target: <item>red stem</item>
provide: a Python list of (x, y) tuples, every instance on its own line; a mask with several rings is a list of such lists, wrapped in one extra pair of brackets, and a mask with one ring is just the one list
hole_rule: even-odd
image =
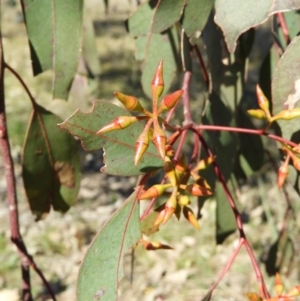
[(276, 14), (277, 16), (278, 21), (282, 30), (283, 35), (285, 39), (287, 45), (291, 42), (291, 38), (290, 37), (288, 28), (283, 13), (280, 12)]
[(22, 282), (22, 301), (33, 301), (31, 290), (30, 277), (30, 266), (34, 269), (41, 279), (53, 301), (57, 300), (48, 282), (39, 268), (38, 268), (33, 259), (29, 254), (23, 241), (19, 228), (19, 222), (18, 203), (16, 191), (16, 186), (14, 170), (14, 164), (12, 159), (7, 128), (5, 108), (4, 83), (4, 68), (6, 67), (15, 74), (25, 89), (29, 96), (34, 107), (36, 104), (28, 88), (21, 78), (12, 68), (5, 64), (3, 53), (1, 31), (0, 34), (0, 147), (3, 159), (7, 186), (7, 202), (9, 210), (9, 215), (11, 235), (11, 240), (16, 246), (21, 260)]
[[(239, 233), (240, 239), (245, 246), (252, 263), (260, 288), (262, 296), (266, 298), (270, 297), (264, 282), (262, 274), (259, 267), (252, 249), (247, 240), (243, 227), (241, 216), (234, 201), (226, 183), (225, 179), (219, 167), (218, 163), (215, 161), (211, 164), (213, 164), (215, 173), (222, 186), (235, 217)], [(199, 133), (199, 138), (209, 157), (214, 155), (211, 151), (204, 138)], [(228, 265), (231, 266), (232, 262)]]
[(206, 87), (206, 91), (210, 92), (210, 82), (207, 70), (205, 65), (200, 51), (197, 45), (194, 45), (194, 49), (199, 60), (199, 64), (200, 62), (203, 77)]

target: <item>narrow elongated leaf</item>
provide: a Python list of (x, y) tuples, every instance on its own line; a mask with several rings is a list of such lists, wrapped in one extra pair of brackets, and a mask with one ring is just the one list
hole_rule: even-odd
[(156, 13), (155, 14), (153, 19), (152, 30), (153, 33), (160, 33), (165, 30), (172, 26), (173, 24), (179, 20), (183, 11), (185, 3), (185, 0), (164, 0), (159, 2)]
[[(215, 189), (216, 195), (217, 206), (216, 213), (216, 240), (217, 244), (222, 244), (225, 239), (237, 229), (235, 218), (232, 210), (229, 204), (226, 196), (223, 189), (222, 185), (218, 182), (216, 185), (216, 191)], [(230, 181), (228, 181), (227, 184), (230, 191), (232, 192), (232, 186)]]
[(56, 210), (64, 212), (68, 210), (70, 206), (74, 204), (77, 196), (80, 184), (80, 165), (77, 145), (71, 136), (57, 128), (57, 123), (61, 122), (61, 119), (39, 106), (36, 106), (31, 118), (29, 128), (27, 134), (23, 151), (22, 173), (25, 189), (32, 212), (37, 215), (37, 219), (43, 218), (50, 210), (51, 206)]
[(117, 300), (117, 290), (119, 282), (123, 277), (123, 259), (124, 253), (138, 241), (141, 237), (139, 214), (139, 204), (136, 200), (136, 192), (134, 192), (117, 211), (107, 223), (102, 228), (92, 242), (81, 265), (77, 285), (77, 301), (92, 301), (96, 300), (107, 301), (112, 301)]
[(68, 94), (72, 81), (77, 69), (81, 47), (82, 21), (83, 0), (70, 0), (58, 1), (60, 0), (45, 1), (23, 0), (25, 9), (24, 11), (31, 52), (31, 56), (33, 64), (33, 70), (35, 75), (51, 68), (53, 69), (53, 98), (67, 99)]
[(287, 1), (275, 0), (254, 1), (250, 0), (243, 1), (235, 0), (219, 0), (216, 9), (215, 22), (221, 27), (224, 34), (228, 49), (230, 52), (234, 52), (236, 46), (236, 42), (241, 33), (245, 32), (250, 28), (265, 22), (270, 16), (278, 12), (288, 11), (298, 9), (300, 8), (300, 0), (291, 0)]
[(94, 101), (92, 110), (88, 113), (84, 113), (78, 110), (70, 117), (66, 121), (59, 125), (63, 129), (69, 130), (71, 134), (80, 138), (82, 142), (83, 147), (88, 151), (104, 148), (105, 152), (105, 166), (101, 171), (114, 175), (121, 175), (125, 176), (138, 175), (162, 167), (163, 163), (153, 144), (151, 144), (138, 165), (134, 166), (135, 141), (144, 128), (144, 124), (140, 123), (135, 123), (126, 129), (105, 133), (100, 135), (96, 135), (97, 131), (105, 125), (111, 122), (118, 116), (131, 116), (127, 111), (117, 106), (107, 102), (101, 101)]
[(187, 4), (185, 8), (184, 13), (183, 23), (182, 25), (188, 37), (192, 37), (197, 31), (202, 31), (207, 21), (215, 1), (211, 0), (206, 0), (202, 1), (196, 0), (187, 0)]
[(99, 58), (98, 55), (95, 40), (95, 33), (92, 20), (89, 15), (87, 11), (86, 10), (84, 18), (83, 31), (83, 56), (88, 68), (89, 72), (94, 76), (99, 76), (101, 71), (100, 66)]

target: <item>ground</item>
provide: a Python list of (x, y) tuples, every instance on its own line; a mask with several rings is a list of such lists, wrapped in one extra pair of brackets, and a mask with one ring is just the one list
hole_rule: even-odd
[[(119, 178), (101, 174), (99, 170), (103, 164), (101, 151), (89, 154), (81, 150), (83, 178), (77, 204), (64, 215), (52, 211), (45, 220), (36, 222), (29, 209), (22, 186), (20, 158), (23, 138), (30, 113), (30, 103), (24, 91), (11, 74), (7, 71), (5, 83), (8, 119), (17, 178), (21, 232), (30, 253), (51, 283), (59, 301), (75, 300), (76, 280), (80, 264), (91, 240), (105, 222), (131, 192), (136, 182), (136, 178)], [(157, 301), (161, 300), (188, 301), (200, 300), (214, 282), (230, 256), (238, 241), (237, 233), (230, 236), (223, 245), (215, 245), (215, 201), (205, 202), (200, 222), (201, 230), (197, 231), (184, 221), (178, 222), (174, 219), (155, 235), (155, 239), (172, 246), (174, 250), (148, 252), (140, 248), (136, 248), (132, 285), (130, 281), (131, 269), (131, 253), (125, 256), (125, 278), (120, 285), (119, 300), (134, 300)], [(140, 74), (138, 65), (134, 60), (134, 40), (127, 33), (123, 22), (136, 7), (135, 1), (110, 1), (108, 16), (104, 12), (104, 4), (93, 0), (86, 1), (88, 13), (94, 21), (96, 32), (96, 43), (101, 65), (100, 82), (88, 82), (87, 105), (78, 104), (74, 95), (69, 104), (56, 100), (51, 100), (51, 71), (47, 72), (37, 78), (32, 77), (26, 33), (19, 6), (13, 0), (1, 2), (3, 41), (6, 62), (18, 71), (32, 91), (38, 102), (66, 119), (78, 107), (88, 109), (93, 98), (113, 100), (113, 91), (117, 90), (127, 93), (136, 93), (141, 96), (139, 81)], [(261, 261), (272, 243), (277, 237), (277, 231), (280, 227), (284, 212), (283, 195), (276, 187), (276, 179), (272, 173), (263, 173), (252, 179), (237, 188), (236, 194), (242, 210), (248, 218), (245, 230), (250, 242), (254, 247), (257, 260)], [(0, 301), (19, 301), (20, 277), (19, 259), (14, 247), (9, 241), (10, 233), (8, 227), (8, 210), (6, 206), (6, 186), (3, 170), (3, 164), (0, 159)], [(257, 291), (256, 278), (246, 251), (242, 250), (233, 266), (215, 291), (212, 300), (246, 300), (245, 294), (250, 291)], [(32, 284), (35, 300), (47, 300), (46, 293), (41, 287), (41, 282), (32, 270)], [(287, 287), (299, 283), (299, 270), (292, 267), (288, 279), (283, 277)], [(264, 196), (256, 186), (260, 179), (268, 188)], [(266, 277), (268, 287), (273, 286), (273, 278)], [(272, 213), (272, 219), (266, 219), (266, 209)], [(297, 267), (299, 259), (295, 258), (293, 267)], [(261, 262), (262, 269), (265, 274), (264, 266)]]

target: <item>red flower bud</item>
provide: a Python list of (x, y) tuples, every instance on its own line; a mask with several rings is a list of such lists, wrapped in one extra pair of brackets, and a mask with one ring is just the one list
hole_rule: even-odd
[(135, 146), (135, 156), (134, 160), (136, 166), (140, 160), (147, 149), (149, 145), (149, 130), (152, 123), (152, 119), (150, 119), (146, 125), (146, 126), (142, 132), (137, 139)]
[(144, 192), (139, 196), (139, 200), (144, 199), (148, 199), (155, 198), (161, 195), (165, 192), (165, 190), (171, 187), (173, 185), (169, 184), (156, 184), (158, 185), (154, 185)]
[(164, 112), (162, 111), (173, 109), (171, 108), (175, 107), (182, 95), (184, 91), (185, 90), (178, 90), (171, 94), (164, 97), (162, 101), (158, 110), (159, 113)]
[(286, 179), (288, 174), (288, 163), (290, 158), (289, 154), (286, 158), (285, 162), (281, 165), (278, 171), (277, 184), (279, 189), (280, 188), (281, 188), (285, 182)]
[(165, 244), (163, 244), (157, 241), (151, 241), (153, 242), (142, 240), (141, 241), (141, 242), (144, 246), (146, 250), (151, 250), (166, 249), (166, 250), (169, 249), (173, 249), (173, 248)]
[(120, 130), (128, 127), (132, 124), (139, 120), (138, 117), (132, 116), (119, 116), (110, 123), (101, 128), (96, 134), (98, 135), (101, 134), (115, 130)]
[(157, 108), (157, 103), (158, 99), (161, 95), (164, 89), (163, 70), (163, 61), (161, 60), (157, 68), (153, 79), (151, 85), (152, 94), (153, 98), (153, 111), (155, 112)]
[(114, 92), (114, 94), (119, 101), (126, 107), (126, 109), (133, 111), (143, 112), (144, 110), (144, 109), (140, 103), (137, 99), (136, 97), (123, 94), (119, 92)]
[(259, 107), (264, 111), (268, 119), (272, 117), (271, 116), (269, 109), (269, 102), (268, 100), (261, 89), (260, 89), (259, 85), (256, 85), (256, 91), (258, 102)]
[(196, 196), (202, 196), (211, 195), (212, 193), (213, 192), (209, 189), (205, 187), (201, 187), (200, 185), (196, 184), (189, 184), (188, 186), (187, 184), (186, 191), (189, 192), (191, 195)]
[(185, 217), (196, 229), (200, 230), (200, 227), (198, 222), (191, 208), (190, 208), (186, 206), (184, 206), (183, 209), (183, 213)]

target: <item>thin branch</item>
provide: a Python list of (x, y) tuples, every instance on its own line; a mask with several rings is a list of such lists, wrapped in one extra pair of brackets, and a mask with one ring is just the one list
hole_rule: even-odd
[[(1, 30), (0, 33), (0, 147), (4, 164), (5, 173), (7, 185), (7, 202), (9, 210), (9, 214), (11, 235), (11, 240), (17, 247), (21, 261), (22, 279), (22, 301), (33, 301), (31, 290), (30, 277), (30, 266), (34, 269), (41, 279), (53, 301), (57, 301), (48, 281), (45, 278), (41, 271), (34, 262), (33, 258), (29, 255), (20, 233), (19, 222), (18, 204), (16, 190), (16, 186), (14, 170), (14, 164), (12, 159), (7, 128), (5, 108), (4, 83), (4, 68), (12, 69), (5, 64), (2, 45)], [(31, 97), (31, 101), (33, 99), (27, 87), (16, 72), (17, 76)], [(35, 103), (33, 100), (33, 106)]]
[[(218, 163), (215, 161), (211, 164), (213, 164), (215, 173), (218, 179), (222, 186), (235, 217), (237, 226), (239, 232), (240, 240), (242, 240), (242, 244), (245, 245), (247, 251), (252, 263), (256, 276), (257, 280), (259, 284), (262, 296), (268, 298), (270, 297), (267, 289), (264, 282), (262, 274), (259, 267), (252, 249), (247, 240), (243, 227), (241, 216), (234, 201), (226, 183), (226, 181), (219, 167)], [(205, 150), (209, 156), (214, 156), (210, 149), (204, 138), (199, 133), (199, 138)]]
[(198, 58), (199, 62), (201, 66), (201, 69), (203, 77), (206, 87), (206, 91), (209, 92), (210, 92), (211, 88), (211, 85), (208, 73), (205, 65), (203, 59), (202, 55), (197, 45), (194, 45), (194, 49)]
[(277, 18), (278, 21), (282, 30), (283, 35), (288, 46), (291, 41), (291, 40), (289, 32), (285, 19), (284, 14), (281, 12), (280, 12), (276, 14)]

